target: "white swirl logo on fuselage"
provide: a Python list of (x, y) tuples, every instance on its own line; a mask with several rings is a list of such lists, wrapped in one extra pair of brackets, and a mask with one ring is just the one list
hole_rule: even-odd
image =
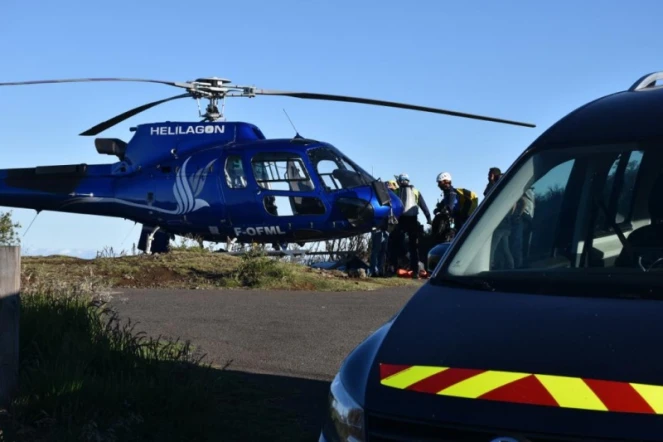
[(189, 156), (182, 166), (176, 177), (175, 183), (173, 186), (173, 193), (177, 203), (176, 214), (183, 214), (192, 212), (204, 207), (209, 207), (209, 203), (202, 199), (197, 198), (202, 191), (208, 174), (212, 166), (216, 159), (211, 161), (207, 166), (201, 169), (191, 178), (191, 183), (186, 176), (186, 166), (190, 159)]
[(181, 215), (194, 212), (202, 208), (211, 206), (208, 202), (203, 199), (198, 198), (202, 191), (207, 177), (217, 159), (210, 161), (206, 166), (195, 173), (190, 180), (187, 178), (186, 169), (187, 165), (192, 157), (188, 157), (176, 175), (175, 182), (173, 186), (173, 194), (177, 207), (173, 210), (163, 209), (152, 205), (135, 203), (118, 198), (93, 197), (77, 197), (62, 204), (61, 208), (71, 204), (84, 203), (113, 203), (145, 209), (162, 213), (174, 215)]

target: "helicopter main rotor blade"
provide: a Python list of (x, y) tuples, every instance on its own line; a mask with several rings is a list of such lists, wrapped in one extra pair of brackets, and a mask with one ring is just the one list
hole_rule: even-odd
[(190, 94), (186, 93), (149, 103), (140, 106), (118, 115), (95, 126), (81, 133), (80, 136), (87, 136), (96, 135), (105, 130), (137, 114), (163, 103), (181, 98), (190, 97)]
[(272, 90), (256, 89), (252, 91), (257, 95), (264, 95), (287, 96), (298, 98), (348, 102), (374, 105), (415, 110), (448, 115), (468, 118), (509, 124), (528, 127), (536, 127), (534, 124), (486, 116), (435, 108), (388, 101), (355, 97), (347, 96), (326, 94), (303, 92), (295, 92)]
[[(533, 124), (511, 120), (437, 108), (409, 104), (389, 101), (348, 96), (317, 93), (259, 89), (252, 87), (230, 85), (230, 80), (214, 77), (200, 78), (191, 82), (178, 82), (148, 79), (132, 78), (96, 78), (58, 79), (0, 83), (0, 86), (12, 86), (54, 83), (89, 82), (114, 81), (158, 83), (187, 89), (188, 93), (144, 105), (126, 112), (85, 131), (80, 135), (94, 135), (132, 116), (159, 104), (175, 99), (189, 96), (197, 99), (205, 97), (213, 103), (218, 99), (236, 96), (253, 97), (257, 95), (287, 96), (296, 98), (335, 101), (348, 102), (407, 109), (481, 120), (528, 127), (537, 127)], [(215, 114), (209, 115), (209, 110), (205, 118), (219, 118)], [(239, 91), (239, 94), (228, 94), (232, 90)]]
[(29, 85), (44, 84), (61, 83), (84, 82), (108, 82), (112, 81), (135, 82), (145, 82), (156, 83), (186, 88), (189, 88), (193, 85), (186, 83), (148, 79), (128, 78), (80, 78), (78, 79), (64, 79), (44, 80), (40, 80), (16, 82), (0, 82), (0, 86), (12, 86)]

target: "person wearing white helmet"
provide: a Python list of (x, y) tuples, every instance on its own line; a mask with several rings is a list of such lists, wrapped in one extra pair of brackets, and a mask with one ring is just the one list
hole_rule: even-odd
[(438, 173), (437, 179), (438, 185), (444, 184), (446, 185), (450, 185), (452, 180), (451, 174), (447, 172), (443, 172), (439, 174)]
[[(414, 187), (410, 182), (408, 174), (403, 173), (395, 177), (398, 185), (397, 194), (403, 203), (404, 208), (403, 212), (398, 221), (397, 232), (392, 233), (394, 239), (398, 238), (398, 241), (404, 241), (404, 234), (408, 234), (408, 240), (410, 260), (410, 268), (412, 275), (415, 279), (419, 277), (419, 240), (421, 225), (418, 220), (419, 208), (423, 213), (429, 225), (432, 224), (431, 214), (424, 199), (419, 190)], [(398, 256), (393, 254), (390, 258), (390, 263), (394, 268), (397, 266)]]
[(424, 199), (419, 190), (410, 184), (409, 174), (403, 173), (396, 177), (397, 181), (398, 189), (397, 193), (401, 199), (404, 205), (403, 215), (416, 217), (419, 213), (419, 209), (421, 209), (429, 224), (431, 223), (431, 219), (430, 212)]
[(478, 197), (473, 191), (463, 188), (457, 188), (452, 185), (452, 175), (448, 172), (443, 172), (438, 175), (436, 180), (439, 188), (443, 191), (443, 197), (442, 202), (438, 203), (434, 212), (436, 215), (443, 210), (448, 210), (454, 221), (454, 228), (456, 231), (460, 230), (469, 217), (478, 205)]

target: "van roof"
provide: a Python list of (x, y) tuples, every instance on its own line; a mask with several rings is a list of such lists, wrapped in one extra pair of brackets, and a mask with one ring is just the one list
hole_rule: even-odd
[(639, 142), (658, 139), (663, 139), (663, 85), (656, 85), (657, 80), (663, 80), (663, 72), (657, 72), (640, 77), (628, 90), (608, 95), (588, 103), (571, 112), (554, 124), (537, 139), (530, 148), (535, 150), (557, 147), (571, 147), (592, 144), (608, 144), (630, 142)]

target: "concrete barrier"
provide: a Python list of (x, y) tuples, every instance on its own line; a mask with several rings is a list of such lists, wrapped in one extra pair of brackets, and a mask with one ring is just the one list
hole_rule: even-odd
[(11, 401), (18, 390), (19, 358), (19, 325), (20, 303), (20, 281), (21, 265), (20, 246), (0, 246), (0, 409), (8, 408)]

